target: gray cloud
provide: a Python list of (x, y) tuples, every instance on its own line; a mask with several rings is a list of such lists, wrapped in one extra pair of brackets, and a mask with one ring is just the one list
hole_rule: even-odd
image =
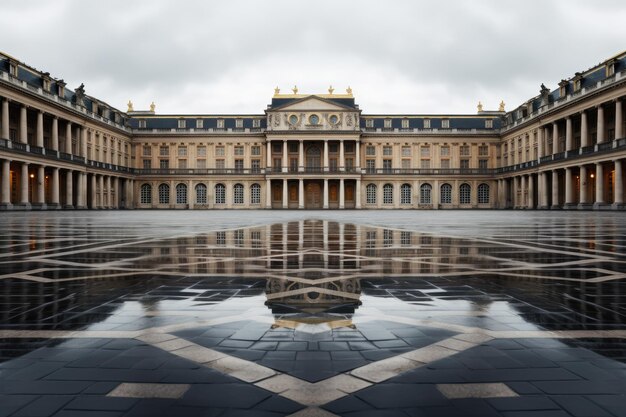
[(554, 87), (559, 80), (598, 63), (624, 49), (626, 9), (619, 0), (589, 2), (574, 0), (507, 2), (491, 0), (473, 1), (338, 1), (295, 2), (291, 0), (259, 1), (111, 1), (60, 0), (45, 3), (32, 0), (7, 0), (0, 5), (0, 25), (3, 29), (3, 49), (8, 53), (75, 86), (84, 81), (88, 93), (123, 109), (129, 97), (141, 108), (156, 100), (159, 113), (262, 113), (277, 83), (285, 90), (297, 82), (302, 92), (323, 92), (332, 83), (338, 92), (351, 84), (365, 113), (474, 113), (477, 100), (494, 109), (503, 98), (511, 109), (536, 94), (541, 83)]

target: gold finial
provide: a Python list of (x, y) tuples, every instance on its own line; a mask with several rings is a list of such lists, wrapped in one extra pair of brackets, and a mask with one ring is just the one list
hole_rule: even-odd
[(274, 90), (274, 94), (277, 95), (279, 95), (280, 91), (279, 87), (277, 85)]
[(352, 95), (352, 90), (350, 86), (348, 86), (347, 90), (346, 88), (346, 93), (350, 95)]
[(294, 95), (298, 93), (298, 89), (296, 85), (295, 84), (292, 90)]
[(477, 106), (478, 112), (482, 112), (483, 110), (483, 106), (481, 102), (479, 101)]
[(499, 110), (500, 112), (504, 112), (505, 110), (505, 102), (502, 100), (499, 106)]
[(334, 91), (334, 87), (333, 89), (332, 85), (330, 85), (328, 91), (330, 95), (332, 95)]
[(128, 109), (127, 112), (132, 112), (134, 111), (133, 106), (133, 104), (131, 100), (129, 100), (127, 104), (128, 105)]
[(150, 110), (151, 112), (155, 112), (155, 108), (156, 106), (154, 102), (154, 100), (150, 105)]

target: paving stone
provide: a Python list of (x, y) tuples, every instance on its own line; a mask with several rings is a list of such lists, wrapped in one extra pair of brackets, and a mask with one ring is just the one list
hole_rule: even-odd
[(555, 402), (544, 396), (521, 396), (523, 397), (501, 398), (486, 399), (488, 403), (498, 410), (502, 411), (521, 410), (547, 410), (562, 409)]
[(6, 417), (12, 414), (16, 411), (37, 399), (37, 395), (0, 395), (0, 404), (2, 405), (0, 408), (0, 417)]
[(64, 408), (66, 410), (78, 410), (95, 411), (100, 410), (107, 411), (124, 411), (128, 410), (137, 403), (137, 400), (133, 398), (118, 398), (109, 396), (107, 397), (89, 395), (91, 396), (81, 396), (76, 398), (67, 404)]
[(12, 417), (47, 417), (52, 415), (62, 408), (74, 398), (73, 396), (53, 395), (45, 395), (47, 396), (42, 396), (31, 402), (12, 415)]
[(564, 395), (560, 396), (551, 396), (550, 399), (556, 403), (562, 408), (573, 416), (576, 417), (611, 417), (611, 414), (607, 411), (603, 409), (590, 400), (584, 397), (571, 395)]
[(269, 392), (256, 387), (242, 384), (212, 384), (208, 385), (193, 385), (179, 401), (181, 405), (206, 407), (225, 408), (242, 408), (249, 409), (272, 395)]
[(398, 384), (387, 383), (373, 386), (360, 391), (355, 394), (361, 400), (372, 405), (377, 408), (387, 409), (392, 408), (401, 408), (445, 405), (448, 400), (436, 389), (434, 385), (420, 385)]

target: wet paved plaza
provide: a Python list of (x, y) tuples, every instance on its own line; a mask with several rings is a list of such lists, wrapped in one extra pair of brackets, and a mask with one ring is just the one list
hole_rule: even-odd
[(0, 416), (105, 416), (428, 416), (585, 417), (626, 416), (626, 215), (622, 213), (455, 211), (436, 212), (392, 211), (370, 212), (232, 211), (224, 212), (122, 211), (114, 212), (0, 213)]

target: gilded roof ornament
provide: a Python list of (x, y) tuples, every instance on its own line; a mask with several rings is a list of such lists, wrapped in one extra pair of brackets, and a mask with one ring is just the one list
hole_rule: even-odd
[(292, 90), (294, 95), (298, 93), (298, 89), (296, 85), (295, 84)]
[(150, 105), (150, 110), (151, 112), (155, 112), (155, 108), (156, 106), (154, 102), (154, 100)]
[(350, 86), (348, 86), (347, 90), (346, 88), (346, 93), (350, 95), (352, 95), (352, 90)]
[(505, 110), (505, 102), (502, 100), (499, 106), (499, 110), (500, 112), (504, 112)]
[(134, 111), (133, 106), (133, 104), (131, 100), (129, 100), (127, 104), (128, 107), (127, 112), (132, 112)]
[(482, 101), (479, 101), (477, 106), (478, 112), (482, 112), (483, 110), (483, 106), (481, 102)]
[(334, 89), (331, 84), (328, 89), (329, 94), (332, 95), (334, 91)]
[(280, 93), (280, 89), (277, 85), (274, 90), (274, 94), (277, 95), (281, 94)]

